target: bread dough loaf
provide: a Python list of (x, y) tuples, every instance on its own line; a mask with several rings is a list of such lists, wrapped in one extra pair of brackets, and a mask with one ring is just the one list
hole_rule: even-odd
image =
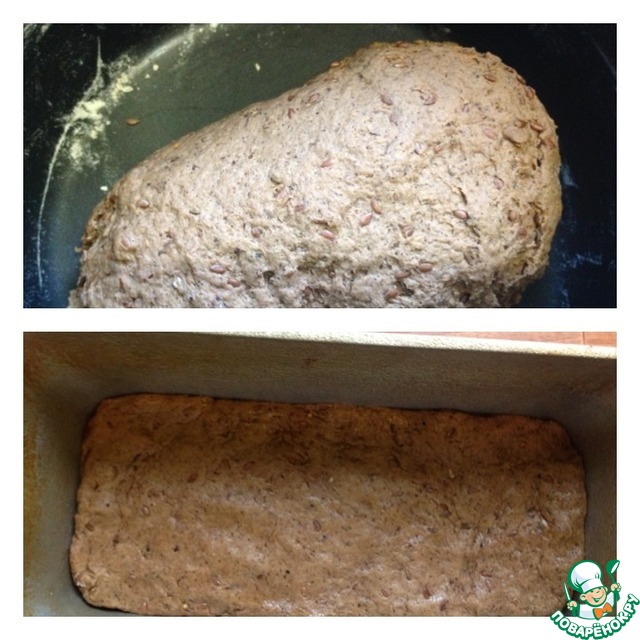
[(544, 272), (552, 239), (561, 214), (560, 161), (555, 125), (536, 95), (519, 74), (495, 56), (452, 43), (418, 42), (376, 43), (335, 64), (312, 81), (277, 98), (252, 105), (157, 151), (120, 180), (93, 212), (83, 237), (80, 278), (69, 299), (71, 307), (492, 307), (516, 304), (524, 287)]
[(582, 464), (562, 427), (551, 421), (513, 416), (480, 416), (448, 411), (406, 410), (335, 405), (297, 405), (184, 396), (138, 395), (104, 400), (90, 423), (82, 449), (82, 472), (71, 552), (71, 574), (86, 600), (93, 605), (155, 615), (549, 615), (564, 606), (563, 585), (567, 569), (584, 556), (585, 495)]

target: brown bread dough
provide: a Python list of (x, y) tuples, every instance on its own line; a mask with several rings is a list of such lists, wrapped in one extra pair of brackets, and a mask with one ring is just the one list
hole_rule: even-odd
[(542, 275), (561, 211), (560, 160), (555, 125), (531, 87), (496, 56), (450, 43), (416, 42), (372, 45), (335, 64), (308, 84), (269, 101), (254, 104), (159, 150), (121, 179), (94, 211), (83, 236), (80, 278), (68, 301), (72, 307), (492, 307), (516, 304), (525, 285)]
[(143, 614), (188, 615), (549, 615), (563, 606), (563, 581), (570, 566), (583, 557), (586, 502), (582, 463), (562, 427), (552, 421), (514, 416), (481, 416), (455, 412), (222, 400), (194, 396), (134, 395), (105, 400), (92, 418), (83, 444), (81, 480), (70, 559), (73, 578), (87, 601), (93, 605)]

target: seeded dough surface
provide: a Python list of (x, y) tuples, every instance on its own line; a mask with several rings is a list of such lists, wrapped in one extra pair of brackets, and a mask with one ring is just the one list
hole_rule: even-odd
[(89, 604), (143, 614), (168, 615), (550, 615), (564, 605), (562, 585), (569, 567), (583, 557), (585, 498), (582, 463), (562, 427), (554, 422), (513, 416), (478, 416), (448, 411), (421, 411), (329, 405), (295, 405), (182, 396), (138, 395), (103, 401), (90, 423), (83, 445), (81, 482), (70, 558), (73, 578)]
[(496, 56), (449, 43), (376, 43), (337, 63), (309, 83), (272, 100), (251, 105), (156, 152), (116, 183), (92, 214), (83, 237), (80, 278), (69, 299), (70, 306), (183, 307), (491, 307), (515, 305), (524, 287), (543, 273), (561, 211), (560, 160), (555, 125), (530, 85)]

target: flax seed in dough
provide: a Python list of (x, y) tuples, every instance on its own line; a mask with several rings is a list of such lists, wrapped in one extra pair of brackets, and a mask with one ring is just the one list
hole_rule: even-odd
[(81, 272), (68, 304), (77, 307), (493, 307), (515, 305), (525, 287), (544, 272), (554, 232), (561, 214), (560, 159), (555, 125), (534, 91), (519, 74), (495, 56), (453, 43), (377, 43), (355, 52), (303, 86), (274, 99), (252, 105), (160, 149), (118, 181), (91, 215), (82, 240)]
[(326, 615), (339, 616), (550, 615), (565, 605), (562, 587), (567, 568), (583, 557), (586, 500), (582, 464), (564, 429), (553, 421), (514, 416), (480, 416), (451, 411), (406, 410), (339, 405), (285, 404), (175, 395), (133, 395), (104, 400), (91, 420), (82, 447), (82, 470), (70, 559), (73, 579), (90, 605), (152, 615)]

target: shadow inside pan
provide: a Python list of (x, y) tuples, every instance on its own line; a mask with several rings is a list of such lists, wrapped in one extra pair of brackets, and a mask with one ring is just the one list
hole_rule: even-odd
[(421, 39), (450, 40), (496, 54), (526, 77), (558, 125), (562, 156), (563, 214), (552, 248), (549, 267), (544, 277), (526, 289), (520, 307), (616, 307), (616, 25), (392, 25), (376, 24), (320, 25), (67, 25), (25, 25), (24, 40), (25, 93), (24, 98), (24, 307), (64, 307), (78, 277), (79, 257), (77, 252), (88, 216), (109, 187), (135, 164), (170, 141), (256, 101), (274, 97), (324, 71), (330, 62), (376, 40), (389, 41)]

